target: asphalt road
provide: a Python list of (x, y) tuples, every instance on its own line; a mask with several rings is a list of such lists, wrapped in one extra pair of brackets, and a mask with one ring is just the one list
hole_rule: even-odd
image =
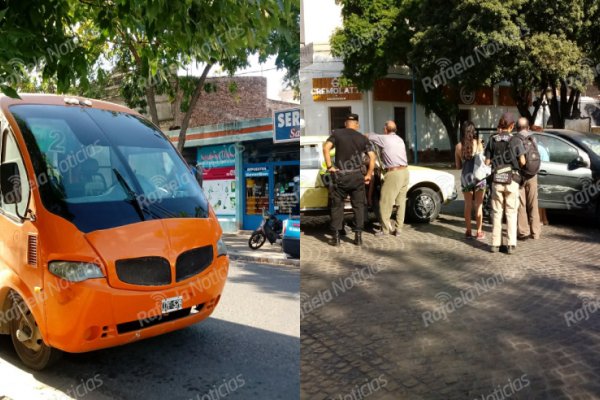
[(228, 281), (220, 303), (213, 316), (204, 322), (186, 329), (125, 346), (83, 354), (68, 354), (50, 370), (33, 374), (22, 367), (7, 336), (0, 336), (0, 400), (4, 396), (15, 400), (84, 398), (89, 400), (102, 399), (192, 399), (204, 400), (260, 398), (267, 399), (293, 399), (299, 397), (300, 322), (299, 297), (300, 271), (293, 268), (232, 262)]

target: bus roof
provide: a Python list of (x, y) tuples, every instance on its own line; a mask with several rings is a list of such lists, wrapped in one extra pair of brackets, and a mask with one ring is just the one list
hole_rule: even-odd
[(11, 105), (19, 105), (23, 104), (34, 105), (51, 105), (74, 106), (80, 106), (119, 112), (137, 115), (141, 115), (139, 113), (124, 106), (100, 100), (90, 99), (80, 96), (46, 94), (28, 94), (24, 93), (19, 95), (20, 99), (12, 98), (4, 95), (0, 95), (0, 109), (6, 113)]

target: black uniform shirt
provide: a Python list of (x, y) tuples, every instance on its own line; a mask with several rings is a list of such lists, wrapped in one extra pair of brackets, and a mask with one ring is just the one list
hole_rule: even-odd
[(327, 141), (331, 142), (335, 149), (335, 168), (342, 170), (355, 170), (360, 168), (363, 163), (364, 154), (372, 150), (370, 142), (366, 136), (355, 130), (346, 128), (342, 129), (337, 129), (333, 131), (332, 135), (328, 137)]

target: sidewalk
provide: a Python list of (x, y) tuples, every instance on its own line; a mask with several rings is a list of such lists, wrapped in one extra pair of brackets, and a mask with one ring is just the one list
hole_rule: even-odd
[(290, 258), (281, 250), (281, 245), (275, 244), (271, 245), (267, 240), (259, 250), (252, 250), (248, 245), (248, 241), (251, 235), (252, 231), (239, 231), (236, 233), (224, 233), (223, 238), (227, 246), (230, 260), (237, 260), (257, 263), (300, 267), (300, 260)]

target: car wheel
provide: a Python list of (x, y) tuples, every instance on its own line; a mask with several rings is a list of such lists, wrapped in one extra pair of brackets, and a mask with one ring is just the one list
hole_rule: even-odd
[(442, 202), (439, 193), (430, 188), (424, 187), (414, 189), (410, 194), (409, 193), (407, 215), (411, 221), (423, 223), (427, 223), (432, 221), (437, 218), (441, 209), (441, 204)]
[(13, 345), (17, 354), (25, 366), (35, 370), (40, 371), (53, 364), (60, 359), (62, 352), (49, 346), (44, 343), (41, 333), (33, 315), (24, 301), (17, 293), (11, 291), (10, 298), (10, 307), (14, 312), (14, 316), (10, 322), (10, 333)]

